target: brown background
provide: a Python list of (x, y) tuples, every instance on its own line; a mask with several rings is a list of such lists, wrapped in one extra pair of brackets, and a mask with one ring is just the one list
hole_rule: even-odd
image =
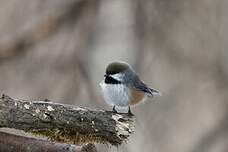
[(132, 109), (136, 116), (136, 129), (135, 134), (131, 136), (129, 142), (117, 148), (113, 148), (105, 145), (98, 145), (99, 151), (157, 152), (228, 152), (228, 49), (228, 29), (227, 31), (228, 21), (227, 15), (228, 1), (224, 0), (184, 0), (175, 0), (169, 1), (161, 0), (37, 0), (0, 0), (0, 93), (5, 93), (14, 98), (42, 100), (46, 98), (58, 102), (105, 109), (111, 109), (103, 100), (98, 83), (102, 80), (105, 68), (108, 63), (115, 60), (122, 60), (130, 63), (145, 82), (162, 91), (163, 97), (146, 100), (148, 101)]

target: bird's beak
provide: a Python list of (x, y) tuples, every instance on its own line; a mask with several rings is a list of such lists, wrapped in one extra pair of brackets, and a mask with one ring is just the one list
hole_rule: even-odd
[(104, 80), (102, 80), (99, 84), (101, 88), (103, 86), (104, 82)]

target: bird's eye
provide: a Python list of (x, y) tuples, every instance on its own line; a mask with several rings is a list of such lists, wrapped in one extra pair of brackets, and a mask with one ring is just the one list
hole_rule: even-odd
[(105, 74), (104, 77), (107, 77), (109, 75)]

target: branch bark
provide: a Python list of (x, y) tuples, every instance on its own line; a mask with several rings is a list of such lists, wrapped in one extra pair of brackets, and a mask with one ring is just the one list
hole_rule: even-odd
[(0, 98), (0, 127), (14, 128), (22, 130), (36, 134), (43, 135), (54, 141), (62, 142), (80, 145), (86, 143), (102, 143), (115, 145), (119, 145), (126, 141), (130, 135), (133, 131), (134, 127), (134, 119), (126, 114), (117, 114), (110, 111), (96, 110), (91, 109), (87, 108), (61, 104), (51, 102), (43, 101), (37, 101), (19, 100), (13, 99), (5, 95)]

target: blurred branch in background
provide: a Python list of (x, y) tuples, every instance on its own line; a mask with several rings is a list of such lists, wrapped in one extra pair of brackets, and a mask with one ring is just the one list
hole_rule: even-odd
[(20, 136), (7, 133), (4, 132), (0, 132), (0, 151), (9, 152), (14, 152), (12, 151), (19, 152), (97, 152), (96, 148), (94, 144), (86, 144), (81, 146), (77, 146), (68, 144), (58, 143), (45, 140), (38, 139)]
[[(42, 41), (56, 33), (61, 27), (64, 24), (68, 24), (66, 25), (71, 26), (77, 24), (82, 24), (84, 29), (86, 30), (81, 30), (80, 28), (77, 30), (82, 32), (80, 36), (84, 37), (88, 34), (85, 33), (90, 33), (89, 29), (91, 28), (85, 27), (85, 22), (84, 20), (87, 18), (87, 15), (93, 15), (93, 13), (87, 13), (92, 11), (94, 10), (92, 9), (97, 7), (98, 1), (94, 2), (90, 2), (87, 0), (76, 0), (72, 3), (70, 3), (68, 7), (63, 7), (61, 11), (64, 12), (58, 14), (46, 16), (39, 20), (37, 18), (36, 24), (27, 31), (24, 31), (20, 36), (16, 35), (8, 42), (0, 42), (0, 61), (4, 59), (9, 59), (9, 58), (20, 54), (24, 51), (28, 51), (32, 46), (39, 43), (39, 41)], [(81, 42), (87, 42), (82, 39)], [(89, 27), (92, 24), (88, 24)]]

